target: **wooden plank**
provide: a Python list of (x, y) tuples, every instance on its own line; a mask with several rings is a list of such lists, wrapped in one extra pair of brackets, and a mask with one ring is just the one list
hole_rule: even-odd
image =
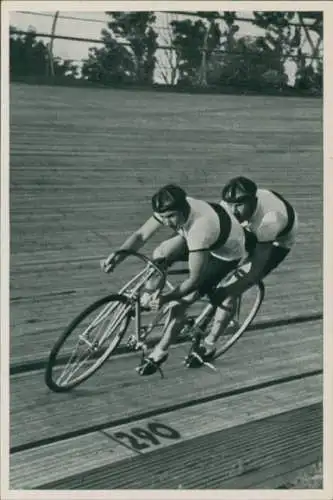
[(188, 347), (180, 346), (173, 348), (164, 369), (165, 379), (161, 379), (158, 375), (150, 377), (139, 377), (134, 370), (140, 359), (135, 355), (117, 356), (112, 359), (85, 384), (68, 394), (53, 394), (44, 386), (43, 371), (22, 374), (11, 377), (11, 447), (16, 446), (80, 429), (90, 426), (103, 424), (121, 418), (125, 415), (129, 417), (142, 412), (166, 409), (173, 405), (230, 390), (246, 387), (285, 376), (291, 376), (322, 368), (322, 327), (320, 322), (311, 322), (300, 326), (294, 325), (287, 328), (273, 328), (261, 336), (246, 337), (223, 357), (216, 362), (217, 373), (206, 369), (196, 370), (184, 369), (183, 360), (187, 353)]
[(140, 453), (149, 453), (155, 450), (164, 448), (205, 435), (268, 417), (314, 404), (321, 401), (322, 376), (315, 376), (310, 378), (290, 382), (276, 386), (273, 390), (269, 388), (253, 391), (250, 398), (248, 394), (240, 394), (225, 399), (202, 404), (189, 408), (168, 413), (164, 416), (141, 420), (133, 424), (129, 424), (107, 429), (103, 432), (93, 432), (89, 434), (38, 448), (19, 452), (12, 455), (10, 461), (10, 477), (11, 487), (15, 489), (23, 489), (38, 488), (41, 484), (84, 473), (102, 466), (117, 463), (125, 458), (134, 456), (139, 452), (126, 446), (127, 442), (124, 434), (122, 439), (116, 436), (121, 432), (131, 435), (131, 431), (133, 427), (147, 430), (152, 421), (174, 430), (173, 437), (167, 437), (155, 436), (156, 440), (143, 439), (145, 447), (141, 445)]
[[(11, 228), (11, 351), (14, 360), (45, 355), (54, 338), (81, 308), (86, 297), (87, 303), (104, 294), (109, 282), (99, 273), (98, 260), (114, 248), (150, 214), (150, 197), (157, 187), (172, 180), (185, 186), (193, 196), (216, 200), (226, 179), (240, 172), (253, 177), (260, 183), (279, 190), (294, 204), (300, 215), (299, 242), (288, 259), (268, 282), (269, 288), (263, 311), (265, 318), (292, 309), (294, 313), (322, 309), (322, 108), (319, 100), (287, 99), (238, 96), (206, 96), (166, 95), (161, 102), (154, 93), (131, 93), (108, 90), (72, 89), (25, 86), (13, 84), (11, 88), (11, 190), (10, 194)], [(114, 278), (112, 284), (117, 290), (119, 282), (127, 279), (132, 271), (132, 266), (125, 266), (122, 277)], [(78, 293), (70, 300), (55, 301), (53, 293)], [(159, 236), (146, 246), (148, 254), (163, 236)]]
[[(11, 343), (11, 362), (15, 363), (36, 358), (46, 358), (55, 341), (75, 316), (94, 301), (103, 296), (116, 291), (118, 287), (108, 286), (108, 277), (101, 276), (100, 285), (93, 282), (88, 288), (74, 287), (62, 293), (58, 291), (25, 299), (25, 297), (12, 304), (11, 323), (12, 332)], [(267, 281), (266, 298), (258, 315), (255, 322), (292, 317), (298, 314), (309, 314), (318, 312), (318, 305), (321, 299), (321, 288), (313, 286), (312, 282), (304, 282), (305, 288), (303, 294), (298, 294), (298, 283), (296, 275), (292, 294), (287, 294), (283, 285), (283, 280), (277, 285), (272, 279)], [(199, 311), (202, 306), (198, 305), (193, 311)], [(292, 300), (293, 307), (289, 308)]]
[(117, 463), (99, 467), (89, 472), (79, 473), (62, 480), (47, 482), (40, 489), (214, 489), (246, 489), (255, 488), (265, 477), (274, 475), (275, 470), (281, 475), (282, 471), (289, 472), (300, 460), (308, 464), (322, 456), (322, 409), (320, 403), (306, 407), (209, 434), (129, 459)]

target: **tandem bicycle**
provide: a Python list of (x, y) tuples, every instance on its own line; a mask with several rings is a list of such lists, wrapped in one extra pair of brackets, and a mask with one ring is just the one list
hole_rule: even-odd
[[(154, 277), (158, 277), (158, 287), (150, 293), (158, 294), (166, 287), (172, 290), (175, 286), (170, 282), (171, 270), (162, 270), (149, 258), (142, 253), (124, 250), (120, 250), (114, 254), (121, 254), (125, 257), (132, 256), (140, 265), (140, 271), (122, 287), (118, 293), (105, 296), (96, 301), (82, 311), (68, 326), (53, 346), (48, 359), (45, 372), (45, 383), (53, 392), (67, 392), (87, 380), (109, 359), (117, 353), (133, 351), (145, 356), (152, 338), (152, 332), (158, 332), (167, 321), (170, 308), (169, 304), (154, 312), (150, 321), (143, 321), (145, 309), (140, 302), (146, 283)], [(236, 343), (253, 321), (259, 310), (265, 295), (264, 283), (260, 281), (234, 300), (233, 311), (228, 324), (218, 341), (213, 361), (221, 356)], [(198, 314), (187, 314), (184, 325), (179, 337), (190, 340), (188, 355), (184, 360), (184, 367), (188, 366), (187, 361), (194, 353), (201, 340), (208, 332), (217, 307), (208, 302), (203, 307)], [(221, 281), (218, 286), (227, 286), (251, 264), (244, 262)], [(134, 322), (133, 333), (128, 334), (130, 324)], [(213, 369), (213, 364), (201, 362)]]

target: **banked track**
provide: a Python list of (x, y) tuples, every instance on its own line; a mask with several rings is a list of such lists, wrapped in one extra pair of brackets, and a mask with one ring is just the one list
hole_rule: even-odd
[[(320, 359), (313, 351), (313, 344), (317, 342), (321, 326), (317, 319), (284, 327), (277, 326), (265, 331), (253, 330), (219, 363), (220, 384), (211, 385), (212, 374), (201, 370), (193, 374), (178, 366), (180, 345), (173, 347), (173, 364), (168, 370), (168, 392), (161, 380), (148, 381), (136, 377), (129, 367), (125, 376), (125, 365), (134, 365), (130, 356), (117, 355), (101, 373), (95, 375), (87, 386), (63, 397), (53, 394), (46, 396), (42, 384), (42, 371), (12, 375), (19, 382), (31, 380), (31, 387), (38, 385), (29, 399), (30, 406), (36, 401), (42, 404), (41, 397), (54, 404), (47, 411), (55, 411), (55, 416), (47, 421), (48, 433), (37, 428), (32, 414), (32, 434), (28, 424), (25, 433), (11, 447), (12, 480), (14, 487), (53, 489), (107, 489), (133, 487), (138, 488), (206, 488), (279, 487), (296, 469), (304, 467), (321, 457), (322, 416), (321, 395), (322, 371)], [(200, 476), (192, 474), (191, 467), (186, 465), (191, 457), (199, 461), (201, 451), (210, 454), (210, 463)], [(85, 402), (92, 398), (93, 403), (79, 423), (72, 411), (82, 396)], [(172, 461), (180, 467), (177, 480), (163, 477), (166, 460), (173, 471)], [(156, 399), (149, 407), (143, 398), (148, 393)], [(143, 386), (150, 384), (136, 399), (138, 383)], [(109, 401), (103, 404), (105, 386), (109, 386)], [(285, 364), (281, 360), (281, 353), (289, 351), (289, 358)], [(221, 463), (220, 458), (221, 451), (232, 458)], [(114, 418), (106, 418), (105, 408), (114, 412)], [(150, 429), (153, 424), (160, 433), (152, 437)], [(119, 397), (126, 406), (117, 412)], [(295, 354), (301, 341), (303, 353)], [(239, 359), (243, 359), (245, 370), (239, 368)], [(39, 424), (46, 426), (42, 411)], [(15, 417), (15, 408), (13, 417), (17, 425), (22, 417)], [(244, 446), (239, 442), (238, 433), (243, 437)], [(66, 414), (70, 425), (63, 426)], [(263, 450), (261, 462), (258, 454), (262, 446)], [(98, 413), (104, 415), (103, 419), (95, 419)], [(258, 367), (251, 369), (251, 359)], [(58, 410), (65, 403), (65, 412)], [(118, 395), (121, 385), (123, 396)], [(117, 375), (120, 365), (123, 371)], [(22, 463), (26, 472), (22, 475)], [(300, 338), (295, 341), (296, 331)], [(155, 465), (151, 471), (152, 460)], [(57, 428), (52, 427), (58, 421)]]
[[(322, 301), (321, 265), (322, 245), (322, 110), (320, 101), (313, 100), (238, 96), (199, 96), (158, 94), (89, 89), (74, 89), (13, 85), (11, 89), (11, 373), (11, 488), (141, 488), (278, 487), (289, 472), (321, 457), (322, 325), (317, 313)], [(246, 157), (246, 171), (254, 174), (259, 184), (272, 184), (294, 204), (301, 216), (298, 243), (284, 265), (267, 282), (267, 296), (259, 318), (262, 324), (273, 317), (280, 322), (251, 332), (218, 363), (218, 373), (185, 371), (181, 364), (185, 346), (178, 344), (167, 364), (165, 381), (138, 378), (135, 373), (136, 356), (117, 356), (79, 390), (67, 395), (50, 394), (44, 386), (42, 366), (51, 345), (70, 318), (101, 295), (110, 293), (110, 282), (99, 274), (98, 260), (109, 252), (111, 246), (117, 248), (127, 234), (148, 216), (148, 199), (157, 187), (172, 180), (189, 187), (191, 194), (211, 201), (218, 199), (221, 185), (243, 165)], [(308, 317), (307, 321), (296, 323), (288, 320), (291, 310)], [(141, 434), (151, 430), (154, 423), (155, 432), (169, 429), (169, 436)], [(140, 443), (140, 450), (131, 444), (130, 437)], [(143, 202), (143, 185), (147, 199)]]

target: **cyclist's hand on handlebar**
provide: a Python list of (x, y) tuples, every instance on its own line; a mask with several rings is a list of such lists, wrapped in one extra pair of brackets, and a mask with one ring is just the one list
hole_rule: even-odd
[(115, 254), (110, 254), (106, 259), (102, 259), (100, 262), (100, 266), (103, 272), (104, 271), (105, 273), (109, 273), (113, 271), (117, 263), (117, 261), (115, 257)]

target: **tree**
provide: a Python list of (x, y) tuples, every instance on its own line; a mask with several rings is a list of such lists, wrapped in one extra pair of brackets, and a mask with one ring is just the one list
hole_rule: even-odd
[[(295, 88), (309, 89), (313, 87), (316, 92), (322, 87), (322, 64), (318, 55), (322, 41), (323, 33), (323, 19), (322, 12), (298, 11), (300, 12), (254, 12), (254, 16), (255, 24), (266, 30), (265, 39), (265, 43), (269, 46), (276, 48), (280, 46), (281, 56), (285, 62), (291, 56), (297, 65)], [(311, 54), (307, 56), (303, 50), (304, 40), (306, 40), (311, 50)], [(315, 44), (315, 37), (317, 40)]]
[(134, 83), (136, 76), (136, 69), (134, 60), (132, 55), (126, 46), (118, 44), (107, 30), (102, 30), (102, 38), (104, 42), (104, 46), (100, 48), (93, 47), (89, 49), (89, 58), (83, 61), (82, 70), (82, 74), (83, 78), (96, 83), (109, 84)]
[[(311, 55), (306, 57), (300, 47), (298, 50), (298, 62), (295, 81), (295, 88), (310, 91), (315, 94), (321, 94), (323, 87), (323, 61), (319, 56), (319, 52), (323, 39), (323, 17), (322, 12), (309, 12), (298, 12), (297, 14), (300, 25), (302, 28), (307, 42), (311, 50)], [(315, 43), (315, 38), (317, 39)]]
[[(171, 21), (171, 25), (173, 33), (172, 42), (177, 54), (179, 78), (178, 85), (196, 85), (201, 83), (203, 78), (203, 68), (205, 68), (213, 52), (219, 45), (221, 32), (217, 22), (215, 20), (216, 16), (215, 13), (205, 13), (205, 16), (208, 21), (208, 25), (201, 19), (195, 21), (188, 19), (180, 21)], [(207, 14), (211, 15), (207, 19)]]
[(84, 61), (82, 72), (84, 77), (89, 80), (105, 83), (130, 83), (149, 84), (153, 83), (155, 66), (156, 62), (155, 54), (157, 47), (157, 36), (152, 26), (156, 19), (153, 12), (107, 12), (108, 15), (112, 16), (112, 20), (108, 24), (108, 30), (102, 30), (102, 38), (104, 45), (101, 49), (91, 48), (89, 52), (89, 58)]
[(156, 61), (155, 53), (157, 48), (157, 35), (152, 26), (156, 19), (154, 12), (115, 12), (107, 14), (112, 14), (114, 20), (108, 23), (108, 27), (112, 30), (114, 34), (119, 36), (127, 40), (133, 53), (136, 66), (136, 81), (143, 83), (152, 83)]
[(78, 78), (79, 69), (77, 65), (71, 60), (67, 59), (63, 59), (59, 57), (55, 57), (53, 60), (54, 74), (57, 77), (62, 77), (73, 78), (74, 79)]
[[(30, 27), (26, 33), (23, 33), (12, 26), (10, 28), (10, 73), (11, 79), (30, 76), (48, 76), (50, 73), (50, 55), (47, 45), (42, 42), (35, 39), (37, 35), (35, 30)], [(78, 68), (71, 60), (65, 60), (58, 57), (53, 59), (54, 74), (57, 76), (65, 76), (71, 78), (77, 76)]]
[(305, 58), (304, 54), (300, 52), (298, 56), (299, 62), (295, 78), (295, 83), (294, 87), (299, 90), (305, 91), (309, 91), (313, 94), (318, 95), (322, 94), (323, 86), (323, 62), (319, 60), (315, 66)]
[(48, 50), (42, 41), (36, 41), (36, 32), (30, 28), (26, 34), (19, 34), (16, 28), (11, 26), (10, 29), (10, 74), (12, 78), (17, 76), (46, 75), (48, 58)]
[(256, 90), (269, 86), (281, 88), (287, 84), (287, 76), (285, 73), (280, 51), (278, 47), (271, 48), (267, 46), (263, 37), (255, 37), (245, 36), (228, 43), (228, 52), (222, 46), (222, 51), (218, 53), (212, 58), (210, 66), (208, 70), (208, 77), (211, 84), (218, 85), (228, 85)]
[[(225, 85), (240, 86), (253, 89), (258, 89), (268, 85), (280, 88), (286, 84), (287, 77), (284, 71), (281, 47), (278, 43), (272, 47), (265, 43), (263, 38), (245, 37), (237, 39), (235, 35), (239, 30), (236, 12), (229, 11), (222, 14), (215, 12), (196, 12), (202, 19), (194, 21), (188, 19), (181, 21), (175, 21), (171, 23), (174, 33), (173, 44), (177, 52), (179, 64), (179, 84), (194, 85)], [(219, 22), (223, 19), (224, 25)]]
[(160, 34), (161, 45), (167, 47), (163, 55), (165, 59), (160, 61), (160, 65), (158, 61), (157, 62), (160, 76), (163, 80), (164, 84), (175, 85), (177, 80), (178, 68), (178, 55), (172, 46), (173, 32), (171, 26), (170, 18), (171, 14), (166, 11), (164, 14), (167, 20), (166, 25)]
[(285, 11), (277, 12), (262, 12), (254, 11), (254, 23), (259, 27), (265, 30), (265, 34), (262, 39), (264, 44), (269, 48), (279, 52), (283, 61), (286, 61), (300, 45), (301, 41), (301, 35), (300, 26), (295, 26), (291, 24), (295, 17), (295, 12), (289, 12)]

